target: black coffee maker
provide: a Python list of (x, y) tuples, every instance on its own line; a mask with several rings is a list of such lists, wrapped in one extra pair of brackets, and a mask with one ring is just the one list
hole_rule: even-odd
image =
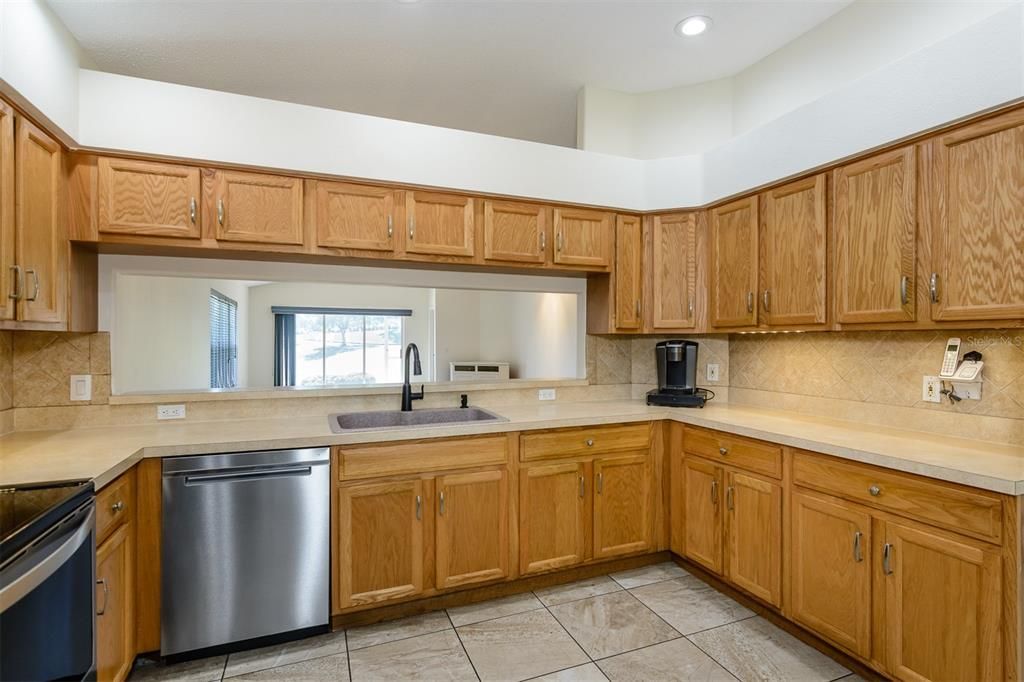
[(670, 340), (658, 342), (655, 347), (657, 367), (658, 388), (647, 392), (647, 404), (665, 406), (703, 407), (706, 401), (706, 391), (696, 386), (698, 342), (685, 340)]

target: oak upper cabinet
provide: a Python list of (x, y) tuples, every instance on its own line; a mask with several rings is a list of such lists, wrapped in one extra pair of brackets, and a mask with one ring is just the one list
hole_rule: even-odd
[(1024, 110), (1020, 109), (938, 136), (930, 142), (930, 195), (926, 218), (930, 223), (932, 267), (928, 280), (932, 319), (941, 321), (1015, 319), (1024, 318), (1024, 159)]
[(549, 226), (548, 222), (549, 208), (540, 205), (518, 202), (485, 199), (484, 203), (483, 220), (484, 260), (491, 261), (521, 263), (544, 263), (547, 259)]
[[(62, 150), (58, 143), (26, 119), (18, 117), (16, 121), (15, 168), (15, 192), (16, 202), (14, 238), (18, 296), (16, 317), (19, 321), (41, 323), (62, 323), (66, 321), (68, 244), (65, 220)], [(11, 277), (8, 270), (4, 276)]]
[(835, 299), (835, 318), (838, 323), (872, 323), (915, 321), (915, 301), (917, 196), (916, 149), (911, 146), (881, 154), (837, 169), (833, 173), (834, 211), (832, 226), (833, 259), (831, 280)]
[(613, 254), (613, 214), (601, 211), (562, 207), (553, 209), (553, 227), (555, 239), (555, 247), (553, 262), (560, 265), (584, 266), (599, 270), (605, 270), (610, 267)]
[(687, 457), (683, 460), (684, 538), (686, 556), (715, 573), (722, 574), (722, 519), (720, 497), (722, 487), (723, 469), (699, 458)]
[(508, 472), (502, 469), (443, 475), (435, 479), (437, 503), (435, 555), (436, 559), (436, 587), (441, 589), (504, 578), (509, 575), (509, 507)]
[(126, 680), (131, 671), (135, 656), (134, 575), (134, 526), (130, 523), (121, 526), (97, 548), (96, 559), (96, 673), (98, 681), (102, 682)]
[(644, 451), (633, 454), (595, 459), (594, 464), (594, 557), (598, 559), (645, 551), (652, 549), (651, 480), (648, 452)]
[(408, 253), (439, 256), (472, 257), (475, 253), (474, 199), (468, 196), (419, 191), (406, 191), (406, 236), (405, 249)]
[(753, 196), (711, 209), (709, 213), (709, 280), (710, 326), (723, 328), (756, 326), (758, 320), (755, 299), (758, 286), (758, 197)]
[(725, 533), (726, 544), (724, 573), (727, 579), (740, 588), (774, 606), (782, 606), (782, 487), (777, 483), (739, 471), (729, 470), (726, 474), (725, 501), (726, 508)]
[(98, 230), (100, 234), (127, 235), (197, 239), (201, 237), (202, 217), (199, 203), (201, 188), (200, 169), (190, 166), (101, 157), (97, 161), (97, 212)]
[(759, 241), (761, 247), (760, 260), (761, 278), (760, 303), (764, 323), (775, 326), (822, 325), (826, 323), (826, 234), (826, 175), (821, 174), (770, 190), (762, 194), (764, 220)]
[(330, 181), (312, 180), (306, 182), (305, 191), (313, 197), (311, 214), (305, 217), (315, 223), (315, 240), (318, 247), (377, 252), (393, 252), (395, 248), (397, 227), (400, 223), (396, 192), (389, 188)]
[(617, 215), (615, 231), (614, 315), (615, 329), (624, 330), (639, 330), (642, 325), (642, 260), (643, 240), (641, 219), (637, 216)]
[(0, 320), (14, 320), (16, 316), (16, 300), (19, 274), (15, 269), (15, 215), (14, 110), (0, 99)]
[(221, 170), (205, 171), (205, 189), (212, 202), (210, 213), (214, 222), (214, 236), (219, 241), (286, 246), (298, 246), (303, 244), (303, 197), (302, 180), (293, 177)]
[(548, 465), (534, 465), (520, 469), (519, 527), (520, 545), (520, 569), (523, 574), (539, 572), (574, 565), (584, 561), (586, 552), (586, 486), (584, 476), (584, 464), (578, 461)]
[(795, 490), (791, 499), (791, 551), (789, 597), (789, 613), (793, 619), (864, 659), (870, 659), (872, 614), (871, 587), (872, 545), (871, 518), (866, 510), (838, 499)]
[(993, 680), (1002, 678), (1002, 588), (1000, 550), (984, 543), (907, 523), (886, 521), (882, 561), (885, 608), (884, 618), (887, 668), (898, 680)]
[(424, 516), (425, 512), (424, 481), (418, 479), (339, 486), (336, 490), (336, 521), (335, 525), (337, 556), (334, 562), (335, 610), (418, 594), (424, 590)]
[(697, 268), (696, 213), (683, 213), (670, 215), (654, 216), (651, 225), (652, 246), (651, 257), (652, 326), (654, 330), (691, 329), (696, 326), (696, 275)]

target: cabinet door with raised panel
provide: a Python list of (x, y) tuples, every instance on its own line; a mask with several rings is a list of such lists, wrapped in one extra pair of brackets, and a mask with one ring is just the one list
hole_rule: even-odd
[(520, 470), (519, 534), (520, 538), (520, 569), (523, 574), (544, 571), (578, 564), (585, 560), (586, 541), (585, 516), (586, 484), (584, 478), (584, 464), (575, 462), (527, 467)]
[(15, 262), (15, 197), (14, 132), (14, 113), (12, 108), (4, 102), (0, 100), (0, 320), (14, 320), (16, 315), (15, 299), (17, 274), (14, 270)]
[(26, 322), (63, 323), (66, 315), (68, 245), (63, 211), (62, 152), (58, 143), (24, 118), (18, 118), (16, 124), (15, 170), (17, 205), (15, 220), (15, 261), (22, 269), (23, 285), (17, 318)]
[(467, 196), (418, 191), (406, 191), (406, 211), (407, 229), (405, 250), (410, 253), (428, 255), (470, 257), (475, 253), (474, 228), (474, 199)]
[(906, 680), (993, 680), (1002, 678), (1002, 635), (1000, 631), (1002, 600), (1000, 549), (983, 543), (936, 530), (886, 521), (882, 560), (885, 597), (886, 664), (894, 678)]
[(254, 244), (303, 245), (303, 195), (302, 182), (299, 178), (232, 171), (216, 170), (208, 175), (208, 192), (212, 199), (215, 237), (220, 241), (238, 242)]
[(762, 196), (764, 203), (764, 216), (763, 233), (759, 241), (761, 248), (760, 266), (762, 271), (759, 301), (765, 322), (770, 325), (812, 325), (826, 323), (826, 200), (826, 175), (820, 174), (810, 178), (785, 185), (765, 192)]
[(648, 452), (596, 459), (594, 465), (594, 558), (604, 558), (649, 550), (652, 545), (652, 531), (651, 522), (652, 500), (651, 477)]
[(423, 591), (424, 545), (423, 517), (425, 512), (424, 485), (422, 480), (413, 480), (340, 486), (336, 493), (337, 514), (335, 528), (337, 559), (334, 563), (335, 609), (340, 609), (414, 595)]
[(613, 215), (607, 212), (570, 208), (554, 208), (553, 213), (553, 226), (555, 237), (554, 263), (566, 265), (588, 266), (601, 270), (606, 269), (610, 266), (613, 253)]
[(349, 183), (316, 180), (307, 184), (307, 190), (315, 193), (315, 229), (317, 246), (333, 248), (389, 252), (394, 250), (397, 224), (395, 191), (389, 188)]
[(636, 330), (641, 327), (642, 261), (643, 238), (641, 220), (638, 216), (617, 215), (616, 219), (615, 238), (615, 270), (614, 277), (615, 325), (617, 329), (628, 330)]
[(134, 578), (133, 523), (122, 526), (97, 548), (96, 559), (96, 580), (97, 586), (96, 605), (96, 676), (100, 682), (125, 680), (130, 672), (135, 656)]
[(755, 326), (757, 322), (757, 306), (755, 302), (758, 278), (758, 197), (754, 196), (736, 201), (710, 210), (709, 223), (710, 256), (709, 277), (710, 324), (714, 327), (732, 327)]
[(686, 556), (713, 572), (721, 574), (723, 570), (721, 497), (723, 472), (721, 468), (701, 459), (687, 456), (683, 461), (685, 546)]
[(913, 321), (915, 317), (914, 291), (915, 279), (917, 200), (915, 147), (911, 146), (885, 153), (836, 169), (833, 175), (835, 204), (832, 231), (834, 261), (832, 266), (836, 319), (839, 323), (876, 323)]
[(440, 476), (436, 479), (437, 503), (436, 539), (435, 550), (437, 579), (436, 586), (440, 589), (504, 578), (508, 575), (509, 546), (508, 489), (508, 472), (502, 469)]
[(696, 213), (688, 213), (652, 217), (652, 288), (653, 304), (652, 326), (656, 329), (690, 329), (696, 325), (696, 274), (697, 264), (696, 241)]
[(774, 606), (781, 606), (782, 592), (782, 489), (779, 484), (738, 471), (727, 471), (725, 499), (727, 509), (726, 522), (725, 576), (735, 585)]
[(177, 165), (102, 157), (97, 160), (98, 182), (98, 231), (102, 234), (118, 234), (199, 239), (201, 235), (201, 212), (199, 204), (201, 187), (199, 168)]
[(792, 495), (789, 609), (794, 619), (831, 641), (866, 659), (871, 658), (871, 564), (871, 518), (866, 510), (837, 498), (811, 494), (798, 490)]
[(546, 259), (548, 236), (548, 208), (540, 205), (520, 202), (503, 201), (486, 199), (484, 203), (484, 259), (490, 261), (533, 263), (544, 263)]
[(1024, 112), (1019, 109), (937, 137), (931, 143), (931, 195), (927, 208), (931, 222), (932, 272), (930, 276), (931, 315), (934, 320), (980, 320), (1024, 318), (1024, 160)]

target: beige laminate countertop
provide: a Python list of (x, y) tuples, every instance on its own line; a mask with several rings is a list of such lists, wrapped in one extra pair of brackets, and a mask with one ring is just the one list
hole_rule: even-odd
[(797, 447), (1011, 495), (1024, 494), (1024, 445), (1005, 445), (876, 426), (753, 407), (710, 404), (703, 409), (649, 407), (639, 400), (521, 405), (492, 408), (509, 421), (339, 434), (331, 433), (325, 414), (299, 418), (180, 423), (49, 431), (23, 431), (0, 436), (0, 486), (43, 481), (90, 478), (103, 487), (142, 458), (363, 443), (667, 419)]

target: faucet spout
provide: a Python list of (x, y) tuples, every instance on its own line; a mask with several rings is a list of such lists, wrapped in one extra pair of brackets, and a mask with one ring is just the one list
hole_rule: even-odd
[(418, 348), (415, 343), (409, 343), (405, 349), (404, 360), (404, 378), (402, 390), (401, 411), (407, 412), (412, 410), (412, 400), (423, 400), (424, 394), (422, 383), (419, 392), (414, 392), (411, 387), (410, 380), (410, 366), (409, 362), (411, 354), (413, 361), (413, 373), (419, 377), (422, 373), (421, 362)]

